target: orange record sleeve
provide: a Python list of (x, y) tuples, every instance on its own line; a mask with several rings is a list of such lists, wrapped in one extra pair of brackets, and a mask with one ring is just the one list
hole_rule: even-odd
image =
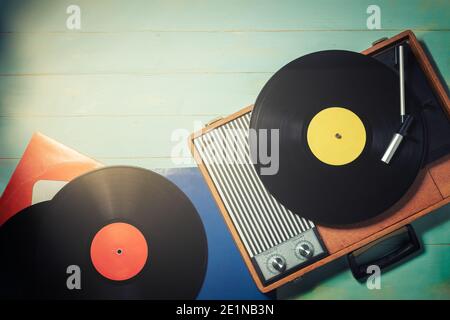
[(15, 170), (0, 199), (0, 226), (16, 213), (32, 204), (33, 187), (36, 182), (42, 180), (65, 181), (67, 182), (82, 174), (102, 166), (100, 163), (40, 133), (35, 133), (32, 137), (24, 153)]

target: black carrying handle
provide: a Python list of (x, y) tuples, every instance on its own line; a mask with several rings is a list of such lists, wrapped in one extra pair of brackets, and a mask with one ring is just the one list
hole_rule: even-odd
[[(352, 273), (355, 279), (359, 281), (365, 280), (369, 275), (367, 272), (367, 268), (371, 265), (377, 265), (382, 270), (396, 263), (410, 255), (420, 250), (421, 246), (414, 230), (411, 225), (405, 225), (405, 226), (363, 247), (348, 254), (347, 259)], [(409, 239), (408, 243), (385, 255), (367, 263), (361, 264), (357, 264), (356, 257), (362, 254), (372, 247), (402, 232), (407, 232)]]

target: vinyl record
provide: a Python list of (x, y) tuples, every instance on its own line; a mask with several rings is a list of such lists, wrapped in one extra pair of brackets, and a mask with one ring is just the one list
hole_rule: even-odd
[[(162, 176), (147, 170), (129, 167), (108, 167), (83, 175), (66, 185), (48, 205), (29, 209), (37, 219), (26, 224), (26, 228), (37, 228), (34, 249), (35, 254), (31, 254), (27, 257), (36, 268), (29, 273), (33, 280), (31, 290), (36, 298), (81, 299), (195, 299), (202, 285), (207, 265), (207, 243), (202, 223), (194, 207), (185, 195), (173, 184)], [(13, 228), (22, 230), (24, 223), (15, 223)], [(25, 233), (23, 242), (30, 242)], [(1, 253), (2, 260), (8, 258)], [(82, 274), (78, 280), (76, 273)]]
[[(319, 224), (334, 226), (353, 224), (372, 218), (384, 212), (393, 205), (404, 195), (415, 179), (422, 164), (425, 145), (425, 132), (418, 106), (411, 95), (406, 95), (406, 111), (413, 116), (412, 126), (389, 165), (383, 162), (381, 158), (394, 134), (400, 128), (400, 109), (399, 78), (397, 73), (373, 58), (353, 52), (334, 50), (314, 53), (294, 60), (276, 73), (267, 83), (257, 98), (251, 119), (250, 128), (259, 134), (262, 129), (279, 131), (279, 147), (278, 160), (276, 156), (275, 140), (269, 142), (269, 147), (275, 157), (272, 164), (277, 170), (264, 170), (268, 165), (258, 157), (255, 168), (264, 185), (278, 201), (294, 212)], [(251, 154), (258, 154), (258, 139), (250, 139)]]
[(37, 287), (37, 281), (36, 270), (40, 263), (45, 263), (40, 260), (36, 247), (38, 242), (39, 226), (45, 215), (51, 208), (51, 202), (41, 202), (41, 203), (28, 207), (16, 214), (6, 221), (0, 228), (0, 299), (31, 299), (38, 296), (36, 291)]

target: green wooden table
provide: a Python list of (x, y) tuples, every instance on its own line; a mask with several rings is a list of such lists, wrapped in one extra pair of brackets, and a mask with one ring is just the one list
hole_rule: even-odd
[[(5, 187), (32, 133), (37, 130), (107, 164), (126, 164), (154, 168), (194, 166), (187, 149), (182, 149), (188, 134), (212, 118), (231, 113), (253, 102), (263, 85), (276, 70), (294, 58), (313, 51), (336, 48), (360, 51), (370, 46), (372, 41), (384, 36), (391, 36), (405, 29), (412, 29), (429, 51), (447, 86), (450, 80), (450, 0), (388, 0), (369, 1), (351, 0), (278, 1), (258, 0), (193, 0), (161, 1), (143, 0), (76, 0), (0, 1), (0, 191)], [(382, 276), (382, 289), (372, 291), (354, 281), (341, 260), (316, 275), (279, 291), (279, 297), (304, 299), (325, 298), (341, 299), (350, 298), (450, 298), (450, 205), (415, 223), (425, 247), (424, 253)], [(381, 30), (367, 30), (368, 6), (376, 3), (381, 11)], [(81, 29), (69, 30), (65, 22), (73, 15), (65, 10), (74, 3), (81, 9)]]

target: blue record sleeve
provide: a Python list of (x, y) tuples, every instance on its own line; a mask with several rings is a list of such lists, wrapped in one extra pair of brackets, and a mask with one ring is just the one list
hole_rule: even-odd
[(206, 232), (208, 245), (208, 265), (206, 274), (202, 288), (197, 298), (200, 300), (240, 299), (247, 300), (266, 300), (275, 298), (275, 293), (265, 294), (259, 291), (250, 274), (236, 246), (217, 206), (198, 168), (175, 168), (169, 169), (156, 170), (161, 174), (166, 177), (178, 186), (189, 198), (197, 210), (203, 223)]

